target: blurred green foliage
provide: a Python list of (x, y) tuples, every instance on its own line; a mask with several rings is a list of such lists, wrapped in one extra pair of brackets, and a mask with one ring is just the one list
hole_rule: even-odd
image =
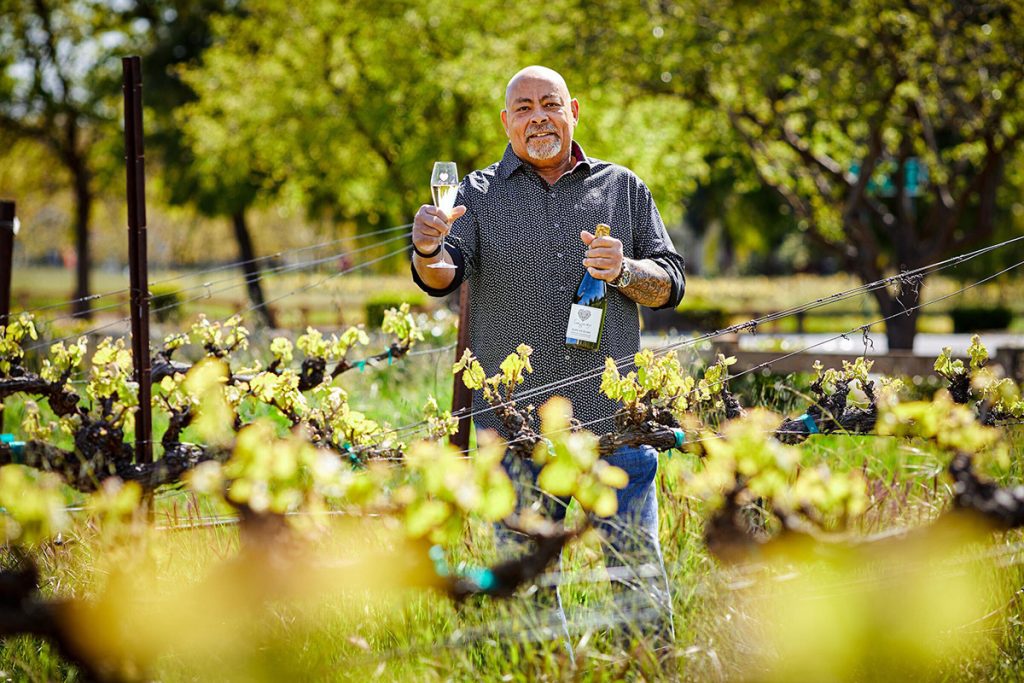
[(962, 306), (954, 308), (949, 312), (952, 319), (954, 333), (968, 333), (983, 330), (999, 330), (1006, 329), (1010, 324), (1013, 318), (1013, 313), (1008, 307), (1000, 305), (986, 307), (978, 306)]
[(426, 296), (421, 293), (415, 293), (411, 295), (406, 293), (384, 292), (369, 297), (364, 304), (366, 326), (373, 328), (379, 327), (385, 319), (385, 313), (388, 309), (395, 308), (407, 303), (419, 309), (424, 307), (427, 302)]
[(184, 297), (182, 288), (168, 284), (150, 286), (150, 308), (157, 321), (162, 322), (181, 319), (182, 305)]
[[(572, 26), (591, 24), (585, 6), (522, 7), (511, 13), (505, 5), (490, 2), (455, 3), (445, 9), (411, 2), (366, 3), (318, 1), (297, 5), (279, 0), (258, 0), (245, 4), (245, 15), (221, 17), (214, 21), (215, 45), (183, 77), (199, 97), (180, 111), (181, 124), (203, 164), (219, 177), (255, 170), (263, 180), (264, 191), (294, 208), (304, 208), (312, 214), (393, 224), (404, 222), (427, 197), (426, 182), (433, 160), (455, 158), (464, 170), (485, 166), (500, 158), (505, 141), (498, 114), (503, 105), (503, 87), (514, 71), (532, 62), (547, 62), (560, 69), (583, 100), (580, 139), (590, 154), (629, 164), (651, 181), (660, 196), (693, 190), (695, 178), (706, 171), (703, 148), (683, 133), (699, 129), (685, 101), (652, 95), (607, 80), (604, 71), (616, 58), (610, 54), (598, 58), (604, 36), (589, 36), (586, 48)], [(593, 49), (595, 60), (576, 61), (580, 49)]]
[[(796, 0), (759, 5), (736, 1), (684, 0), (662, 3), (566, 0), (512, 7), (489, 0), (432, 5), (403, 0), (363, 3), (352, 0), (142, 0), (113, 4), (80, 1), (60, 15), (58, 48), (74, 55), (81, 77), (69, 83), (74, 101), (14, 98), (35, 81), (41, 94), (57, 94), (60, 79), (29, 76), (35, 57), (23, 50), (5, 50), (0, 66), (0, 136), (20, 137), (26, 128), (74, 119), (87, 140), (108, 140), (97, 153), (109, 180), (119, 167), (114, 55), (140, 49), (146, 66), (148, 118), (158, 168), (152, 169), (163, 198), (210, 215), (233, 215), (249, 207), (273, 207), (330, 224), (402, 225), (428, 197), (426, 179), (434, 159), (454, 158), (465, 172), (497, 161), (506, 142), (498, 116), (507, 79), (525, 64), (544, 63), (561, 71), (582, 105), (578, 138), (589, 154), (629, 166), (649, 184), (669, 225), (685, 220), (705, 242), (764, 271), (809, 266), (831, 253), (837, 265), (865, 280), (932, 261), (1018, 231), (1024, 226), (1020, 145), (1024, 121), (1024, 14), (1020, 0), (976, 4), (914, 0), (858, 0), (848, 3)], [(44, 19), (46, 4), (0, 0), (7, 21), (0, 23), (0, 45), (14, 46)], [(887, 315), (896, 307), (894, 293), (878, 290), (878, 307)], [(1012, 257), (998, 253), (971, 267), (986, 271)], [(96, 106), (79, 117), (68, 107), (80, 101)]]
[[(754, 9), (749, 3), (693, 1), (678, 22), (690, 27), (691, 50), (699, 50), (702, 58), (677, 62), (685, 77), (670, 82), (665, 89), (727, 119), (732, 135), (727, 150), (752, 162), (761, 181), (783, 197), (812, 243), (835, 254), (845, 268), (869, 282), (895, 270), (916, 268), (990, 240), (1007, 226), (997, 207), (1013, 204), (1004, 173), (1018, 157), (1024, 119), (1020, 105), (1024, 47), (1024, 15), (1018, 2), (975, 4), (880, 0), (834, 3), (790, 1)], [(903, 292), (875, 291), (881, 312), (890, 315), (918, 302), (917, 291), (906, 287)], [(889, 347), (905, 348), (913, 338), (914, 314), (888, 325)], [(669, 61), (676, 52), (668, 48), (661, 53)]]

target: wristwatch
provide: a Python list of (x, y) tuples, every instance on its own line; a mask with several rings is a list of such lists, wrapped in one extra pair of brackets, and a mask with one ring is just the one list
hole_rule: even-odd
[(608, 283), (611, 287), (622, 288), (627, 286), (632, 282), (633, 274), (628, 265), (628, 261), (624, 260), (622, 266), (620, 273), (617, 277)]

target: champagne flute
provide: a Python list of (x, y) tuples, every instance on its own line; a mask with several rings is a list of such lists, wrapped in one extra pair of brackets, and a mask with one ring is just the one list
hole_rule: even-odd
[[(434, 163), (431, 179), (431, 191), (434, 205), (449, 216), (454, 206), (458, 191), (458, 176), (456, 162), (449, 162), (439, 161)], [(455, 268), (456, 266), (444, 260), (427, 265), (432, 268)], [(442, 255), (444, 248), (444, 237), (442, 243)]]

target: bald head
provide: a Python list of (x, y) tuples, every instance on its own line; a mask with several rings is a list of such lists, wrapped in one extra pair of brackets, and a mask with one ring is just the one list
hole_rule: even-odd
[(536, 65), (532, 65), (522, 69), (511, 78), (506, 87), (505, 96), (505, 106), (508, 110), (511, 105), (510, 98), (514, 95), (518, 85), (526, 81), (538, 81), (549, 86), (552, 93), (558, 94), (566, 102), (571, 100), (568, 87), (563, 77), (557, 72), (547, 67)]
[(529, 66), (515, 74), (506, 87), (505, 106), (501, 113), (501, 119), (513, 150), (519, 158), (536, 169), (563, 169), (571, 165), (571, 149), (574, 131), (579, 115), (579, 103), (570, 96), (567, 85), (561, 75), (549, 68), (541, 66)]

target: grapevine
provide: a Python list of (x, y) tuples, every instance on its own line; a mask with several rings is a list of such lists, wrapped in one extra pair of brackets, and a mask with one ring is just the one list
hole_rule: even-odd
[[(674, 354), (639, 353), (625, 375), (609, 359), (601, 380), (601, 392), (618, 403), (613, 431), (597, 437), (572, 417), (571, 404), (556, 398), (539, 407), (518, 405), (516, 392), (532, 369), (530, 347), (521, 344), (490, 378), (470, 350), (452, 368), (467, 386), (480, 392), (507, 430), (507, 442), (480, 434), (479, 447), (466, 455), (441, 442), (455, 430), (455, 419), (432, 398), (423, 407), (422, 439), (405, 440), (353, 408), (345, 390), (334, 382), (344, 371), (399, 361), (423, 337), (407, 307), (388, 312), (382, 330), (392, 338), (385, 349), (358, 362), (349, 357), (354, 349), (368, 345), (370, 336), (357, 326), (328, 337), (311, 327), (293, 342), (280, 336), (270, 342), (266, 367), (257, 360), (235, 367), (232, 359), (249, 349), (249, 335), (236, 318), (220, 324), (201, 318), (187, 334), (169, 336), (153, 358), (154, 405), (169, 418), (157, 463), (135, 463), (128, 439), (137, 402), (129, 354), (122, 341), (102, 340), (90, 357), (85, 339), (53, 345), (36, 373), (26, 368), (21, 343), (36, 334), (31, 318), (23, 316), (3, 331), (0, 398), (20, 394), (46, 401), (55, 418), (46, 422), (40, 409), (26, 406), (22, 446), (0, 443), (0, 467), (5, 536), (16, 547), (30, 549), (69, 528), (60, 487), (67, 485), (89, 496), (85, 508), (103, 526), (134, 516), (146, 492), (176, 482), (238, 515), (243, 550), (229, 565), (272, 567), (256, 581), (261, 600), (271, 599), (309, 560), (302, 548), (321, 531), (318, 516), (335, 509), (356, 517), (373, 514), (399, 521), (413, 563), (400, 579), (405, 585), (437, 590), (460, 602), (473, 595), (509, 597), (544, 571), (589, 525), (567, 530), (530, 515), (516, 516), (515, 492), (501, 464), (504, 457), (531, 459), (540, 469), (538, 485), (550, 495), (574, 497), (585, 511), (601, 517), (616, 513), (616, 489), (627, 485), (626, 473), (602, 459), (622, 446), (650, 445), (660, 450), (683, 449), (699, 456), (692, 469), (682, 472), (687, 492), (706, 501), (710, 514), (703, 529), (706, 546), (720, 559), (731, 562), (788, 553), (794, 547), (848, 548), (863, 543), (849, 532), (867, 509), (867, 482), (861, 470), (837, 471), (824, 462), (805, 464), (799, 445), (816, 433), (856, 433), (928, 440), (947, 457), (946, 470), (953, 487), (950, 515), (975, 515), (997, 530), (1024, 525), (1024, 499), (1015, 488), (1000, 488), (975, 472), (979, 464), (1005, 465), (1007, 450), (1003, 434), (989, 425), (1022, 414), (1018, 388), (1012, 381), (992, 375), (980, 339), (972, 342), (970, 363), (954, 362), (946, 351), (935, 364), (952, 389), (930, 401), (899, 402), (900, 382), (869, 377), (871, 362), (863, 358), (834, 370), (815, 363), (806, 415), (788, 420), (759, 408), (744, 408), (728, 388), (731, 359), (721, 356), (698, 376), (686, 374)], [(4, 594), (15, 597), (1, 610), (6, 633), (34, 633), (51, 639), (66, 657), (97, 678), (113, 678), (96, 654), (76, 650), (63, 614), (69, 602), (40, 597), (37, 571), (26, 551), (14, 567), (0, 573)], [(472, 519), (513, 528), (534, 542), (530, 553), (489, 566), (449, 568), (444, 559)], [(79, 396), (72, 379), (84, 374), (86, 387)], [(86, 614), (96, 606), (77, 602), (73, 608)], [(261, 406), (279, 419), (255, 416)], [(186, 432), (198, 437), (199, 443), (182, 441)], [(195, 363), (175, 359), (191, 352)], [(850, 400), (856, 388), (863, 402)]]

